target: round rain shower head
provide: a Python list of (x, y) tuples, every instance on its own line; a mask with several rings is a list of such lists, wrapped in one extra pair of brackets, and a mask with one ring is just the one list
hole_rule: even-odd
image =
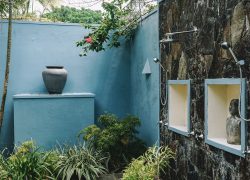
[(221, 42), (221, 47), (224, 49), (229, 49), (230, 47), (228, 43), (227, 42), (223, 42), (222, 44)]

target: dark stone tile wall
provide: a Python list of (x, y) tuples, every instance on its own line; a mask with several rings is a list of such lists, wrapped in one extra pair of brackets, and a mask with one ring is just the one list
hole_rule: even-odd
[[(190, 137), (185, 137), (168, 130), (165, 126), (161, 125), (161, 144), (168, 145), (176, 151), (176, 159), (171, 162), (171, 167), (163, 179), (169, 179), (180, 180), (178, 179), (199, 180), (235, 180), (239, 179), (246, 180), (250, 179), (250, 154), (243, 158), (205, 144), (204, 139), (199, 135), (204, 135), (204, 79), (211, 78), (226, 78), (239, 77), (239, 70), (229, 52), (220, 48), (220, 43), (227, 40), (232, 46), (233, 50), (239, 59), (245, 59), (246, 63), (243, 68), (243, 77), (247, 77), (247, 96), (249, 97), (249, 90), (250, 68), (249, 64), (250, 58), (250, 29), (249, 25), (250, 15), (250, 1), (242, 0), (167, 0), (159, 2), (159, 15), (160, 39), (163, 39), (165, 33), (192, 29), (194, 25), (199, 29), (198, 33), (174, 36), (175, 42), (166, 44), (160, 46), (162, 64), (165, 68), (167, 72), (162, 70), (161, 81), (162, 85), (161, 104), (161, 120), (167, 123), (167, 107), (164, 102), (166, 97), (165, 90), (165, 82), (169, 79), (192, 79), (191, 112), (191, 118), (192, 128), (194, 135)], [(248, 103), (248, 115), (250, 107)], [(247, 123), (248, 127), (250, 123)]]

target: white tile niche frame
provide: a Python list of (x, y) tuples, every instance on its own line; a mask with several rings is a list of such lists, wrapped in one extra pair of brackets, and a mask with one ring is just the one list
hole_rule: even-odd
[(235, 145), (227, 143), (226, 136), (226, 120), (230, 115), (229, 110), (229, 106), (232, 99), (240, 99), (240, 108), (241, 114), (245, 119), (246, 95), (246, 83), (245, 79), (225, 78), (221, 79), (206, 79), (205, 82), (205, 143), (234, 154), (244, 157), (246, 150), (246, 124), (244, 120), (241, 120), (241, 145)]
[(190, 126), (190, 88), (191, 80), (169, 80), (167, 84), (168, 86), (168, 90), (167, 94), (168, 98), (168, 129), (169, 129), (177, 133), (187, 136), (189, 136), (191, 127)]

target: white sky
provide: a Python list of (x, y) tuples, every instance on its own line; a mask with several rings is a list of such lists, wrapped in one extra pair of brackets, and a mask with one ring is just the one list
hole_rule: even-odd
[(101, 4), (102, 2), (102, 0), (61, 0), (61, 5), (65, 5), (78, 8), (81, 7), (83, 7), (94, 10), (102, 10)]
[[(102, 10), (102, 6), (101, 5), (103, 0), (58, 0), (58, 6), (60, 7), (61, 5), (73, 7), (77, 8), (81, 8), (82, 7), (94, 10)], [(39, 0), (32, 0), (31, 3), (31, 7), (33, 3), (33, 11), (39, 14), (43, 11), (43, 6), (37, 1)], [(106, 0), (104, 1), (108, 1), (110, 0)]]
[[(107, 2), (111, 2), (113, 0), (58, 0), (58, 6), (60, 7), (61, 5), (73, 7), (78, 8), (84, 7), (85, 8), (95, 10), (103, 10), (101, 5), (103, 1)], [(39, 0), (31, 0), (31, 7), (33, 3), (33, 12), (35, 12), (39, 14), (43, 11), (43, 7), (41, 5), (38, 1)], [(155, 4), (157, 1), (155, 0)]]

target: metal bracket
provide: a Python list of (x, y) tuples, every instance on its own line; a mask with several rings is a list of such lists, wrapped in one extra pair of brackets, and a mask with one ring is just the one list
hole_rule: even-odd
[(190, 132), (189, 131), (188, 135), (194, 135), (194, 131)]
[(173, 42), (174, 41), (172, 35), (167, 35), (167, 38), (165, 38), (161, 40), (160, 39), (160, 43), (162, 43)]
[(163, 121), (160, 121), (157, 123), (162, 124), (165, 126), (168, 126), (168, 123), (167, 122), (163, 124)]
[(248, 149), (242, 152), (244, 154), (249, 154), (250, 152), (249, 147), (246, 148)]

